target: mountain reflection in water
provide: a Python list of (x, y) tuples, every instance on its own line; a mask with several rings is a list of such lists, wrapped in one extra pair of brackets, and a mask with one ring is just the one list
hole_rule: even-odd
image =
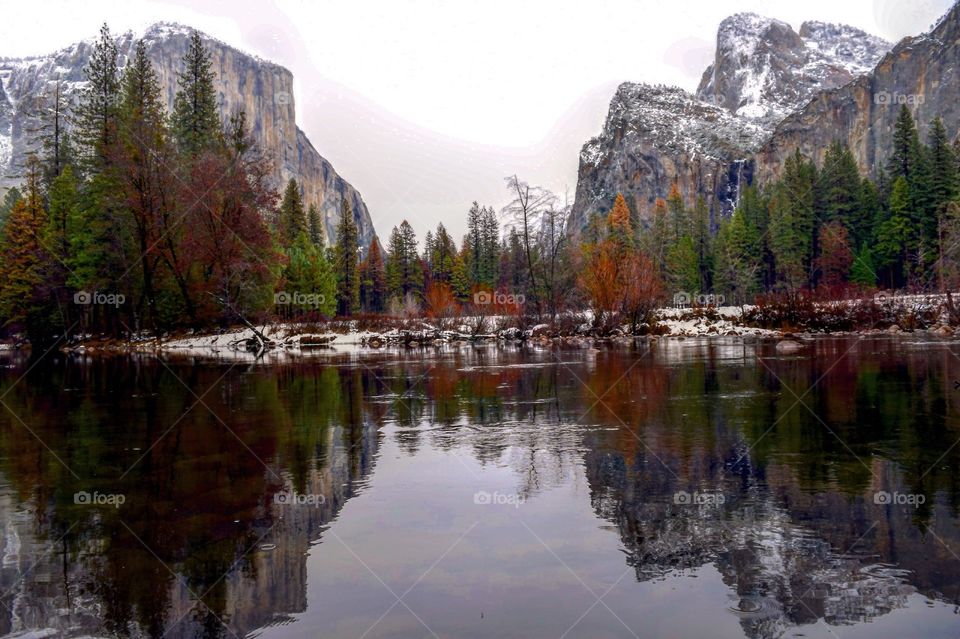
[[(799, 356), (778, 357), (770, 343), (731, 340), (663, 342), (602, 350), (556, 350), (498, 346), (366, 354), (328, 352), (274, 364), (170, 357), (50, 357), (38, 363), (8, 355), (0, 383), (0, 515), (0, 632), (32, 636), (262, 637), (441, 637), (822, 636), (917, 636), (957, 636), (960, 571), (958, 404), (960, 362), (950, 343), (880, 337), (821, 339)], [(77, 494), (123, 495), (122, 503), (76, 503)]]

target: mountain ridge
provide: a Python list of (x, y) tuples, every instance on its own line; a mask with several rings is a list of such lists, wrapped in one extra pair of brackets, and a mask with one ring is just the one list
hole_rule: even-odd
[[(656, 117), (659, 127), (649, 127), (650, 111), (639, 110), (636, 119), (614, 117), (621, 101), (620, 88), (613, 98), (602, 132), (584, 144), (581, 154), (576, 198), (570, 224), (574, 234), (586, 226), (592, 214), (608, 211), (616, 194), (621, 192), (636, 211), (649, 211), (655, 199), (665, 197), (675, 183), (686, 201), (691, 204), (698, 197), (705, 197), (713, 220), (732, 211), (743, 183), (753, 181), (756, 155), (766, 147), (782, 122), (825, 91), (848, 85), (871, 71), (894, 45), (854, 27), (812, 20), (804, 21), (797, 32), (786, 22), (752, 13), (738, 13), (724, 19), (718, 27), (714, 60), (704, 72), (694, 95), (677, 88), (673, 91), (688, 95), (675, 106), (663, 105)], [(723, 153), (712, 153), (696, 144), (697, 130), (712, 124), (708, 119), (695, 128), (693, 143), (680, 150), (675, 137), (690, 131), (688, 98), (700, 101), (702, 110), (721, 108), (735, 118), (723, 126), (740, 130), (742, 143), (728, 146)], [(627, 138), (627, 131), (635, 132), (632, 144)]]

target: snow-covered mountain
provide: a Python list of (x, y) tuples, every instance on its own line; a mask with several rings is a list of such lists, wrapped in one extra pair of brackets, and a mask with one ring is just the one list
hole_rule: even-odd
[(605, 213), (619, 191), (643, 217), (657, 198), (666, 196), (674, 183), (690, 206), (699, 195), (705, 198), (714, 218), (731, 210), (743, 183), (752, 179), (754, 154), (767, 143), (781, 121), (810, 102), (820, 92), (840, 87), (871, 71), (891, 47), (890, 43), (850, 26), (805, 21), (797, 33), (788, 23), (744, 12), (727, 18), (719, 25), (715, 59), (704, 73), (695, 96), (680, 89), (627, 83), (620, 86), (612, 100), (602, 133), (585, 144), (581, 153), (577, 192), (570, 228), (575, 231), (583, 228), (593, 213)]
[(800, 107), (818, 91), (844, 85), (858, 76), (869, 72), (892, 46), (889, 42), (852, 27), (811, 21), (803, 23), (798, 33), (787, 23), (750, 13), (740, 13), (725, 19), (718, 30), (715, 60), (704, 73), (697, 91), (698, 97), (725, 107), (732, 113), (761, 123), (771, 129), (787, 115)]
[(800, 108), (783, 119), (757, 155), (757, 171), (760, 179), (768, 179), (779, 174), (785, 158), (799, 148), (801, 152), (820, 161), (828, 145), (834, 140), (841, 140), (849, 146), (862, 172), (874, 173), (885, 164), (891, 149), (894, 127), (901, 105), (905, 104), (911, 109), (922, 139), (926, 139), (930, 124), (935, 117), (940, 117), (950, 140), (957, 140), (960, 134), (960, 3), (956, 3), (927, 33), (902, 39), (871, 71), (840, 87), (819, 92)]
[[(225, 119), (238, 110), (245, 110), (253, 138), (274, 163), (274, 182), (279, 188), (292, 177), (300, 181), (306, 204), (316, 204), (323, 215), (328, 241), (332, 238), (343, 199), (350, 201), (363, 243), (368, 244), (376, 234), (369, 213), (359, 193), (335, 171), (332, 165), (318, 153), (302, 130), (297, 126), (292, 73), (283, 67), (238, 50), (208, 36), (200, 34), (211, 56), (222, 115)], [(38, 114), (58, 78), (62, 81), (69, 104), (75, 104), (85, 83), (84, 71), (95, 43), (92, 38), (74, 44), (49, 55), (26, 58), (0, 58), (0, 191), (20, 181), (26, 156), (37, 149)], [(140, 35), (128, 32), (117, 37), (120, 65), (124, 65), (137, 41), (142, 38), (160, 81), (167, 108), (171, 111), (177, 87), (177, 75), (193, 29), (172, 23), (156, 23)]]

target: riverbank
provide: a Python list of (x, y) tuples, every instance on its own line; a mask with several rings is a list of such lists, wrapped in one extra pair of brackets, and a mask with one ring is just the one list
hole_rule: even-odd
[(796, 351), (796, 341), (823, 335), (865, 335), (883, 333), (926, 333), (939, 338), (952, 338), (955, 332), (945, 300), (937, 296), (914, 296), (885, 300), (855, 300), (814, 304), (799, 310), (775, 305), (680, 308), (663, 308), (654, 312), (654, 322), (641, 325), (639, 335), (630, 334), (625, 327), (599, 333), (593, 326), (591, 313), (568, 314), (553, 324), (529, 322), (515, 316), (440, 318), (368, 318), (312, 323), (275, 322), (209, 331), (185, 331), (156, 337), (144, 335), (125, 340), (91, 337), (66, 344), (62, 350), (69, 352), (168, 352), (217, 354), (224, 352), (254, 353), (330, 349), (341, 351), (372, 350), (393, 347), (425, 347), (459, 343), (529, 343), (543, 345), (589, 346), (646, 339), (717, 337), (742, 337), (782, 341), (782, 352)]

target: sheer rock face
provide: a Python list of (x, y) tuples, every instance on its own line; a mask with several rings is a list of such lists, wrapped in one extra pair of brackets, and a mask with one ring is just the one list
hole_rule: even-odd
[(782, 121), (757, 156), (759, 179), (764, 180), (778, 176), (784, 158), (796, 149), (820, 161), (828, 144), (836, 138), (849, 145), (862, 172), (873, 174), (884, 165), (891, 149), (895, 121), (902, 104), (909, 106), (917, 123), (922, 140), (926, 138), (930, 122), (940, 115), (950, 138), (955, 139), (960, 131), (960, 20), (960, 4), (956, 4), (928, 34), (904, 39), (882, 58), (872, 71), (841, 87), (819, 93), (808, 103)]
[(890, 47), (889, 43), (848, 26), (806, 21), (798, 33), (787, 23), (751, 14), (738, 14), (724, 20), (719, 27), (715, 60), (705, 71), (695, 96), (680, 89), (629, 84), (621, 85), (613, 99), (603, 132), (585, 145), (581, 153), (577, 195), (570, 227), (575, 233), (585, 227), (591, 215), (608, 211), (617, 193), (622, 192), (643, 218), (656, 198), (666, 196), (674, 182), (690, 207), (699, 195), (706, 199), (714, 219), (731, 211), (743, 185), (753, 180), (754, 155), (767, 144), (781, 120), (810, 102), (825, 89), (835, 89), (870, 71)]
[(890, 43), (849, 26), (812, 22), (804, 22), (798, 34), (786, 23), (752, 14), (737, 14), (724, 20), (719, 27), (715, 60), (704, 73), (697, 91), (698, 97), (724, 107), (734, 114), (757, 121), (770, 131), (787, 115), (802, 106), (821, 90), (839, 87), (868, 72), (891, 47)]
[[(315, 204), (321, 211), (328, 242), (333, 241), (336, 222), (344, 198), (351, 204), (364, 246), (376, 236), (370, 215), (359, 193), (334, 170), (333, 166), (316, 151), (308, 138), (296, 125), (292, 73), (285, 68), (245, 53), (201, 34), (211, 57), (222, 117), (226, 119), (239, 110), (245, 110), (251, 135), (273, 163), (275, 184), (279, 189), (292, 177), (300, 182), (306, 204)], [(51, 55), (21, 59), (0, 59), (0, 188), (18, 183), (27, 154), (37, 149), (37, 113), (43, 97), (58, 77), (64, 81), (69, 103), (76, 103), (85, 83), (84, 70), (93, 48), (92, 40), (74, 44)], [(161, 23), (149, 27), (143, 36), (149, 56), (158, 74), (168, 111), (172, 110), (177, 81), (192, 30), (183, 26)], [(126, 64), (139, 37), (127, 32), (117, 39), (121, 66)]]
[(735, 200), (741, 183), (750, 176), (751, 165), (741, 160), (763, 141), (765, 132), (760, 126), (732, 115), (721, 107), (705, 102), (678, 88), (626, 83), (619, 87), (612, 101), (603, 132), (586, 144), (581, 152), (577, 193), (574, 207), (572, 229), (576, 231), (585, 227), (592, 213), (609, 211), (616, 193), (622, 193), (633, 208), (641, 213), (649, 210), (657, 197), (666, 197), (673, 183), (677, 184), (684, 199), (691, 204), (701, 194), (716, 212)]

